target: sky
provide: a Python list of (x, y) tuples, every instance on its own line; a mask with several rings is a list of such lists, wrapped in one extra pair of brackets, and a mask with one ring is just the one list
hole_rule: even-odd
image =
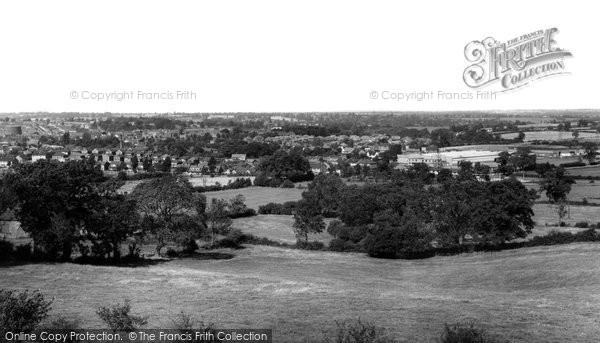
[[(596, 13), (593, 2), (521, 1), (484, 2), (480, 1), (296, 1), (111, 1), (22, 1), (1, 2), (0, 10), (0, 112), (187, 112), (409, 111), (552, 109), (600, 108), (600, 98), (595, 93), (600, 70), (597, 66), (600, 45), (595, 42), (599, 30), (594, 26)], [(571, 52), (573, 56), (564, 60), (566, 74), (542, 79), (515, 90), (498, 94), (492, 99), (477, 99), (477, 91), (465, 86), (462, 73), (469, 64), (464, 55), (466, 43), (490, 37), (504, 41), (532, 32), (553, 27), (560, 29), (555, 38), (557, 46)], [(409, 93), (434, 94), (427, 99), (405, 98)]]

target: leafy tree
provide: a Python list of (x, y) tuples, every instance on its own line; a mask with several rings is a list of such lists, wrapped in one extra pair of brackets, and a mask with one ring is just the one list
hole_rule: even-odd
[(86, 226), (88, 233), (88, 239), (92, 242), (93, 246), (92, 250), (96, 256), (109, 257), (111, 253), (114, 260), (118, 260), (121, 257), (120, 250), (121, 243), (131, 236), (139, 226), (139, 217), (136, 208), (136, 202), (122, 195), (112, 194), (112, 195), (103, 197), (88, 219)]
[(458, 175), (458, 180), (460, 181), (464, 181), (475, 180), (475, 173), (472, 162), (468, 161), (460, 161), (458, 164), (459, 168)]
[(453, 179), (453, 175), (451, 170), (446, 168), (442, 168), (438, 173), (437, 178), (437, 182), (440, 183), (445, 183), (450, 181)]
[(140, 328), (147, 324), (147, 317), (131, 315), (131, 308), (130, 301), (126, 299), (123, 304), (116, 304), (110, 307), (100, 307), (96, 312), (102, 321), (107, 324), (109, 328), (116, 332), (120, 331), (131, 332)]
[(308, 198), (304, 198), (299, 201), (296, 209), (294, 213), (294, 221), (293, 228), (297, 238), (304, 238), (305, 242), (308, 242), (308, 235), (314, 233), (321, 233), (325, 229), (325, 225), (323, 218), (320, 214), (320, 211), (313, 199)]
[(264, 157), (261, 160), (258, 167), (259, 172), (270, 178), (274, 178), (280, 180), (289, 179), (294, 182), (311, 180), (314, 176), (312, 173), (308, 160), (297, 152), (292, 150), (289, 153), (283, 150), (278, 150), (273, 155)]
[(142, 183), (135, 188), (132, 194), (132, 198), (136, 201), (138, 209), (144, 218), (144, 222), (149, 226), (156, 236), (157, 240), (156, 251), (159, 256), (162, 249), (173, 235), (177, 228), (173, 225), (178, 216), (193, 214), (197, 206), (198, 199), (193, 194), (193, 189), (188, 180), (171, 176), (161, 177), (148, 182)]
[(534, 214), (532, 208), (537, 195), (535, 190), (529, 190), (520, 182), (512, 177), (501, 181), (485, 183), (480, 196), (474, 196), (473, 201), (473, 224), (474, 234), (479, 236), (485, 241), (489, 243), (501, 243), (518, 238), (525, 238), (532, 230), (534, 226), (534, 222), (532, 218)]
[(557, 204), (557, 211), (559, 218), (559, 223), (561, 223), (565, 215), (564, 208), (564, 204), (571, 189), (571, 185), (575, 183), (575, 181), (572, 176), (567, 175), (565, 170), (562, 166), (546, 172), (540, 184), (540, 189), (545, 192), (550, 202)]
[(211, 202), (206, 211), (206, 216), (207, 226), (211, 234), (211, 247), (214, 247), (216, 236), (220, 234), (224, 235), (228, 233), (231, 229), (232, 221), (229, 216), (228, 205), (227, 201), (220, 199), (213, 198)]
[(335, 219), (337, 220), (333, 220), (328, 224), (327, 228), (327, 232), (335, 238), (338, 238), (338, 235), (340, 232), (344, 227), (344, 225), (342, 221)]
[(63, 260), (69, 259), (74, 245), (83, 238), (81, 229), (92, 210), (98, 203), (100, 198), (96, 191), (97, 184), (105, 179), (101, 172), (92, 164), (87, 161), (73, 161), (65, 163), (44, 160), (31, 164), (20, 165), (11, 173), (6, 175), (4, 185), (8, 188), (8, 192), (14, 196), (15, 203), (11, 205), (24, 231), (28, 233), (34, 241), (36, 252), (42, 254), (51, 259), (58, 257), (59, 252)]
[(571, 185), (575, 183), (575, 181), (572, 176), (567, 175), (565, 170), (562, 166), (557, 168), (546, 172), (540, 184), (540, 189), (546, 192), (546, 195), (551, 202), (556, 203), (561, 202), (566, 200), (568, 194), (571, 190)]
[(168, 155), (163, 161), (161, 165), (162, 167), (162, 171), (167, 172), (168, 172), (171, 170), (171, 166), (172, 162), (170, 157)]
[(431, 231), (416, 214), (411, 211), (406, 212), (402, 217), (390, 210), (386, 210), (377, 214), (375, 220), (371, 233), (366, 240), (365, 247), (369, 256), (376, 257), (390, 258), (407, 257), (421, 257), (421, 254), (428, 249), (432, 238)]
[(508, 163), (513, 166), (514, 169), (522, 171), (527, 170), (531, 170), (529, 169), (535, 168), (536, 162), (536, 155), (532, 153), (530, 148), (526, 147), (518, 147), (516, 152), (511, 155), (508, 160)]
[(320, 214), (327, 216), (336, 216), (341, 199), (341, 191), (344, 189), (345, 185), (339, 176), (330, 174), (322, 174), (315, 177), (315, 178), (308, 186), (308, 191), (304, 192), (308, 198), (310, 198), (317, 202), (317, 204), (320, 210)]
[(593, 163), (598, 153), (597, 154), (598, 147), (597, 143), (591, 142), (584, 142), (582, 145), (584, 149), (584, 157), (590, 164)]
[(26, 291), (18, 293), (19, 292), (4, 289), (0, 289), (0, 328), (5, 329), (9, 329), (15, 332), (30, 332), (36, 329), (39, 324), (47, 315), (51, 307), (53, 300), (46, 300), (44, 296), (37, 291), (30, 292)]
[(137, 169), (139, 164), (139, 160), (138, 160), (137, 156), (134, 155), (131, 159), (131, 162), (132, 170), (137, 173)]

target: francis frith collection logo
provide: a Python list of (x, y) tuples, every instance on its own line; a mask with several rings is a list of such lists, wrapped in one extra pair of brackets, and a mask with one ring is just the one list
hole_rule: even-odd
[(463, 77), (465, 84), (472, 88), (478, 88), (486, 86), (494, 86), (498, 87), (497, 91), (506, 91), (522, 87), (533, 81), (550, 76), (566, 73), (564, 58), (572, 56), (569, 51), (559, 48), (554, 36), (558, 33), (558, 28), (550, 28), (545, 30), (540, 30), (511, 39), (505, 42), (500, 42), (491, 37), (478, 41), (472, 41), (466, 45), (464, 53), (466, 58), (471, 64), (464, 70)]

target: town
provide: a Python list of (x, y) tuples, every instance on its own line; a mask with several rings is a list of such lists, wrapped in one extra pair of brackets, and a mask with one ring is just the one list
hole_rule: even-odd
[[(259, 323), (276, 338), (302, 342), (301, 329), (332, 326), (331, 320), (340, 320), (338, 335), (371, 331), (371, 342), (392, 342), (391, 337), (403, 336), (412, 341), (432, 341), (437, 337), (485, 335), (536, 340), (540, 334), (527, 329), (538, 320), (524, 316), (510, 333), (494, 323), (510, 321), (524, 299), (541, 307), (551, 295), (564, 311), (544, 307), (537, 315), (559, 323), (573, 317), (585, 323), (587, 298), (561, 297), (562, 288), (548, 287), (540, 298), (532, 282), (548, 285), (549, 280), (565, 280), (582, 288), (593, 287), (600, 228), (600, 164), (598, 160), (600, 112), (592, 110), (559, 111), (283, 113), (170, 113), (166, 114), (88, 113), (14, 113), (0, 115), (0, 269), (7, 275), (0, 280), (0, 307), (33, 306), (36, 316), (24, 318), (19, 309), (6, 319), (27, 323), (23, 333), (37, 328), (80, 327), (80, 319), (95, 328), (109, 327), (112, 331), (174, 327), (180, 335), (192, 328), (207, 335), (214, 329), (202, 319), (217, 320), (227, 327), (258, 328), (245, 323)], [(546, 334), (567, 339), (572, 333), (556, 325)], [(483, 318), (493, 311), (485, 326), (468, 326), (469, 318)], [(457, 326), (446, 325), (453, 312), (461, 312)], [(403, 330), (423, 316), (429, 318), (416, 329)], [(399, 300), (413, 310), (398, 312)], [(324, 341), (317, 331), (307, 335), (316, 341)], [(596, 334), (595, 328), (584, 332), (587, 338)], [(18, 283), (24, 291), (7, 290)], [(357, 306), (352, 298), (364, 299)]]

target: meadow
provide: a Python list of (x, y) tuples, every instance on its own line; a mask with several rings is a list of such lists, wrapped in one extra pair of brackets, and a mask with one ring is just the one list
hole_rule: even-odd
[(245, 249), (233, 251), (235, 258), (224, 260), (179, 259), (145, 267), (132, 268), (70, 264), (31, 264), (0, 267), (0, 288), (21, 289), (39, 289), (47, 296), (55, 298), (51, 314), (81, 319), (85, 328), (101, 328), (102, 324), (94, 312), (98, 307), (131, 298), (134, 313), (148, 316), (149, 328), (168, 328), (173, 326), (171, 319), (180, 311), (194, 315), (197, 319), (215, 323), (218, 328), (274, 328), (274, 342), (304, 342), (318, 340), (326, 329), (329, 333), (335, 326), (335, 321), (362, 319), (386, 328), (400, 342), (436, 342), (444, 323), (466, 322), (473, 321), (513, 342), (593, 342), (600, 336), (600, 245), (584, 243), (558, 246), (529, 248), (491, 253), (477, 253), (412, 261), (402, 260), (377, 260), (360, 254), (305, 251), (252, 245)]
[(259, 206), (270, 202), (281, 203), (288, 201), (295, 201), (299, 200), (304, 189), (292, 188), (281, 188), (259, 187), (254, 187), (209, 192), (203, 193), (207, 196), (207, 200), (210, 204), (211, 199), (214, 198), (230, 199), (241, 193), (245, 198), (247, 207), (257, 210)]
[[(573, 139), (572, 132), (562, 131), (526, 131), (524, 141), (528, 142), (538, 140), (556, 141), (567, 140)], [(591, 132), (580, 132), (578, 138), (580, 140), (589, 140), (596, 141), (600, 140), (600, 134)], [(517, 137), (519, 133), (507, 133), (500, 136), (505, 139), (513, 139)]]
[[(294, 220), (292, 215), (258, 215), (252, 217), (233, 219), (233, 227), (241, 229), (245, 233), (251, 234), (257, 237), (265, 237), (278, 242), (292, 244), (296, 243), (296, 238), (294, 234), (293, 227)], [(326, 232), (318, 234), (309, 234), (309, 240), (313, 240), (320, 241), (327, 245), (334, 238)], [(324, 220), (327, 225), (332, 219), (327, 218)]]

